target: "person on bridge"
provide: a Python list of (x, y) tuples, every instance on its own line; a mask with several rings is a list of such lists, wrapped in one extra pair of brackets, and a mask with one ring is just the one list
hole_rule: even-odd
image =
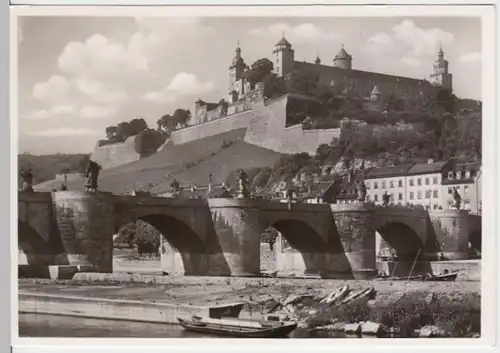
[(34, 191), (32, 186), (33, 184), (33, 174), (30, 168), (26, 171), (23, 169), (20, 170), (20, 175), (23, 180), (22, 185), (21, 191), (26, 192), (32, 192)]
[(101, 167), (99, 164), (94, 161), (90, 160), (85, 173), (85, 177), (87, 177), (86, 190), (87, 191), (97, 191), (98, 187), (98, 175), (100, 171)]

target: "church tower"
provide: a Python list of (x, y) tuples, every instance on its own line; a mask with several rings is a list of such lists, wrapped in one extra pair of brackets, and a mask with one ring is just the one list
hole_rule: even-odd
[(242, 77), (246, 66), (244, 61), (241, 55), (241, 50), (239, 47), (239, 41), (238, 45), (235, 51), (236, 53), (235, 57), (233, 58), (232, 63), (229, 68), (229, 101), (233, 103), (237, 99), (236, 95), (243, 94), (244, 87)]
[(294, 51), (290, 43), (285, 39), (284, 34), (279, 42), (275, 46), (273, 51), (274, 65), (274, 70), (278, 77), (282, 77), (293, 71), (294, 67)]
[(352, 56), (348, 54), (345, 50), (343, 44), (338, 54), (334, 57), (333, 62), (333, 66), (336, 67), (346, 69), (351, 69), (352, 67)]
[(433, 72), (430, 76), (430, 80), (431, 84), (438, 87), (442, 87), (443, 89), (452, 90), (452, 75), (448, 71), (448, 61), (444, 59), (444, 53), (441, 46), (438, 53), (438, 57), (433, 66)]

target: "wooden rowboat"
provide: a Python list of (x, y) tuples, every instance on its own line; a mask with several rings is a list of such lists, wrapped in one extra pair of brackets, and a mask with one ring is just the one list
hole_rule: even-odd
[(449, 273), (440, 275), (436, 275), (429, 277), (425, 278), (425, 281), (455, 281), (457, 277), (459, 272), (452, 272), (454, 273)]
[(177, 318), (180, 324), (185, 330), (202, 333), (208, 333), (223, 336), (228, 336), (244, 338), (284, 338), (297, 327), (297, 322), (292, 322), (288, 323), (271, 321), (256, 321), (231, 318), (217, 319), (193, 316), (191, 320)]

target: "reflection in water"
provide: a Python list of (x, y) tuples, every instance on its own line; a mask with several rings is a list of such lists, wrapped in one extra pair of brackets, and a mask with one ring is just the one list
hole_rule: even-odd
[(146, 323), (114, 320), (92, 319), (78, 317), (74, 317), (51, 315), (27, 314), (19, 314), (19, 337), (124, 337), (147, 338), (204, 337), (216, 337), (214, 336), (204, 335), (195, 333), (187, 332), (177, 325)]

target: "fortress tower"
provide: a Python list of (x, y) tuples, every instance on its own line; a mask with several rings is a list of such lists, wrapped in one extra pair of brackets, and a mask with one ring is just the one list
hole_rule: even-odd
[(345, 50), (343, 44), (338, 54), (334, 57), (333, 62), (333, 66), (336, 67), (346, 69), (352, 69), (352, 56), (348, 54)]
[(274, 65), (274, 70), (278, 77), (282, 77), (293, 71), (294, 67), (294, 51), (290, 43), (285, 39), (284, 34), (279, 42), (275, 46), (273, 51)]
[(431, 84), (438, 87), (442, 87), (443, 89), (452, 90), (452, 74), (449, 73), (448, 68), (448, 61), (444, 59), (444, 53), (441, 46), (438, 53), (438, 57), (433, 66), (433, 72), (430, 76), (430, 80)]
[(238, 41), (238, 45), (235, 51), (236, 53), (235, 57), (233, 58), (232, 63), (229, 68), (229, 101), (234, 102), (240, 94), (244, 93), (243, 73), (245, 72), (246, 65), (241, 55), (241, 51)]

